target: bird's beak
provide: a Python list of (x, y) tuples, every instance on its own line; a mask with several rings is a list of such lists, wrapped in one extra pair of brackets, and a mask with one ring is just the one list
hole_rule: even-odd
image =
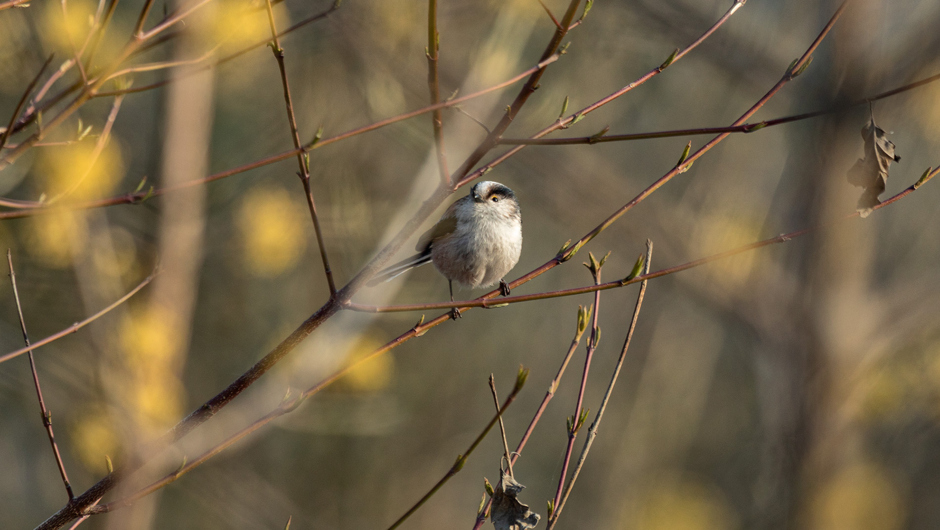
[(478, 203), (484, 202), (484, 199), (475, 191), (472, 192), (473, 200)]

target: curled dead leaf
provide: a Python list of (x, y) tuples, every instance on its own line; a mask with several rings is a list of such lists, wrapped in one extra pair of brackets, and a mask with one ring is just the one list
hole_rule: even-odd
[(865, 189), (859, 200), (857, 206), (857, 210), (863, 218), (870, 214), (872, 208), (880, 203), (878, 196), (885, 191), (890, 163), (900, 161), (900, 156), (895, 154), (895, 144), (887, 139), (885, 131), (876, 125), (873, 118), (863, 127), (861, 132), (864, 143), (864, 158), (858, 159), (847, 175), (848, 183)]
[(493, 500), (491, 511), (491, 520), (497, 530), (527, 530), (535, 527), (540, 519), (539, 515), (531, 511), (528, 506), (517, 500), (517, 496), (525, 486), (515, 481), (508, 473), (503, 473), (502, 478), (502, 486), (496, 490)]

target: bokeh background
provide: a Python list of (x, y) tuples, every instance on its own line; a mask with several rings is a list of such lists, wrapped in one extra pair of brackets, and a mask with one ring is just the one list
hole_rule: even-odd
[[(651, 282), (632, 348), (586, 466), (560, 521), (560, 528), (665, 529), (930, 529), (940, 527), (940, 288), (939, 187), (932, 182), (897, 204), (822, 232)], [(64, 461), (75, 489), (81, 492), (107, 473), (106, 454), (117, 463), (142, 456), (134, 451), (227, 385), (323, 304), (328, 293), (294, 158), (201, 187), (136, 204), (0, 221), (0, 250), (11, 248), (29, 332), (35, 341), (106, 306), (136, 284), (160, 261), (165, 271), (152, 286), (92, 326), (36, 352), (36, 361)], [(487, 376), (507, 395), (520, 364), (532, 369), (526, 389), (504, 418), (513, 447), (549, 386), (575, 329), (577, 306), (592, 303), (586, 295), (469, 312), (365, 365), (279, 420), (134, 507), (85, 521), (83, 528), (231, 529), (290, 528), (386, 528), (442, 476), (494, 413)], [(863, 150), (859, 132), (870, 116), (865, 106), (811, 120), (731, 137), (597, 238), (573, 260), (515, 291), (520, 294), (589, 284), (582, 257), (612, 252), (604, 277), (624, 277), (650, 237), (655, 270), (852, 213), (860, 192), (844, 176)], [(114, 98), (93, 100), (49, 140), (69, 145), (35, 148), (0, 174), (0, 196), (34, 200), (68, 190), (74, 200), (102, 197), (152, 184), (171, 186), (291, 148), (277, 65), (269, 50), (261, 49), (156, 90), (126, 96), (101, 159), (89, 171), (88, 161)], [(335, 134), (427, 104), (427, 3), (415, 0), (347, 1), (328, 18), (282, 38), (302, 140)], [(647, 84), (587, 117), (563, 134), (622, 133), (728, 125), (772, 86), (826, 24), (838, 1), (751, 0), (702, 46)], [(333, 267), (341, 284), (350, 279), (432, 190), (437, 176), (429, 116), (425, 115), (312, 152), (312, 182)], [(486, 176), (514, 188), (523, 205), (525, 246), (512, 279), (548, 261), (567, 239), (578, 238), (674, 165), (687, 138), (527, 149)], [(572, 112), (622, 87), (692, 41), (728, 8), (731, 0), (597, 2), (506, 136), (525, 137), (554, 121), (566, 96)], [(755, 117), (766, 119), (838, 105), (940, 72), (940, 4), (932, 0), (855, 0), (808, 68)], [(130, 493), (278, 405), (288, 388), (305, 388), (412, 326), (420, 314), (342, 314), (320, 329), (249, 391), (113, 495)], [(441, 93), (468, 94), (533, 66), (555, 28), (537, 0), (439, 1)], [(27, 359), (21, 356), (0, 366), (0, 527), (32, 528), (67, 500), (40, 421)], [(0, 12), (0, 113), (5, 123), (26, 85), (50, 52), (55, 69), (71, 55), (68, 36), (81, 40), (97, 2), (70, 0), (66, 16), (59, 2), (35, 0), (27, 7)], [(886, 198), (914, 183), (928, 166), (940, 165), (940, 84), (875, 102), (871, 111), (904, 160), (892, 166)], [(186, 22), (185, 36), (148, 52), (140, 62), (212, 60), (267, 36), (267, 18), (258, 5), (231, 0), (211, 3)], [(566, 416), (572, 414), (583, 360), (583, 344), (515, 469), (524, 501), (544, 517), (563, 463)], [(498, 480), (501, 444), (494, 430), (457, 476), (404, 525), (408, 528), (470, 528), (483, 492), (483, 478)], [(596, 410), (623, 340), (636, 295), (636, 287), (602, 293), (600, 320), (603, 336), (592, 367), (585, 406)], [(511, 88), (444, 112), (447, 148), (454, 168), (486, 133), (471, 117), (493, 125), (516, 92)], [(446, 300), (446, 282), (429, 267), (355, 297), (363, 304)], [(115, 55), (131, 31), (142, 1), (121, 2), (98, 55), (102, 62)], [(0, 351), (22, 347), (11, 287), (0, 281)], [(285, 0), (274, 7), (280, 28), (328, 8), (330, 2)], [(180, 74), (175, 70), (136, 74), (135, 87)], [(545, 0), (559, 17), (568, 3)], [(72, 69), (52, 92), (78, 78)]]

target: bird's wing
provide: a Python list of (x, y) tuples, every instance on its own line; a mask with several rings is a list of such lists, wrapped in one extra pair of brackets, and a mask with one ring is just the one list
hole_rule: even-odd
[(436, 225), (421, 235), (415, 248), (418, 252), (424, 252), (428, 250), (433, 242), (449, 235), (456, 231), (457, 225), (457, 219), (455, 213), (456, 207), (460, 201), (456, 201), (446, 210)]

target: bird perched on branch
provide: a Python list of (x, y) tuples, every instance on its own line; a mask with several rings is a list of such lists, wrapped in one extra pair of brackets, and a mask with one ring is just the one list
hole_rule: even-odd
[[(369, 285), (388, 281), (413, 268), (431, 262), (449, 282), (451, 301), (453, 301), (453, 282), (472, 288), (487, 287), (499, 283), (501, 295), (506, 296), (510, 295), (510, 288), (503, 278), (518, 262), (522, 248), (521, 215), (519, 204), (513, 191), (505, 185), (490, 181), (482, 181), (472, 186), (470, 194), (456, 201), (447, 209), (434, 227), (421, 236), (416, 247), (418, 254), (393, 265), (378, 273)], [(455, 319), (461, 315), (455, 307), (450, 314)]]

